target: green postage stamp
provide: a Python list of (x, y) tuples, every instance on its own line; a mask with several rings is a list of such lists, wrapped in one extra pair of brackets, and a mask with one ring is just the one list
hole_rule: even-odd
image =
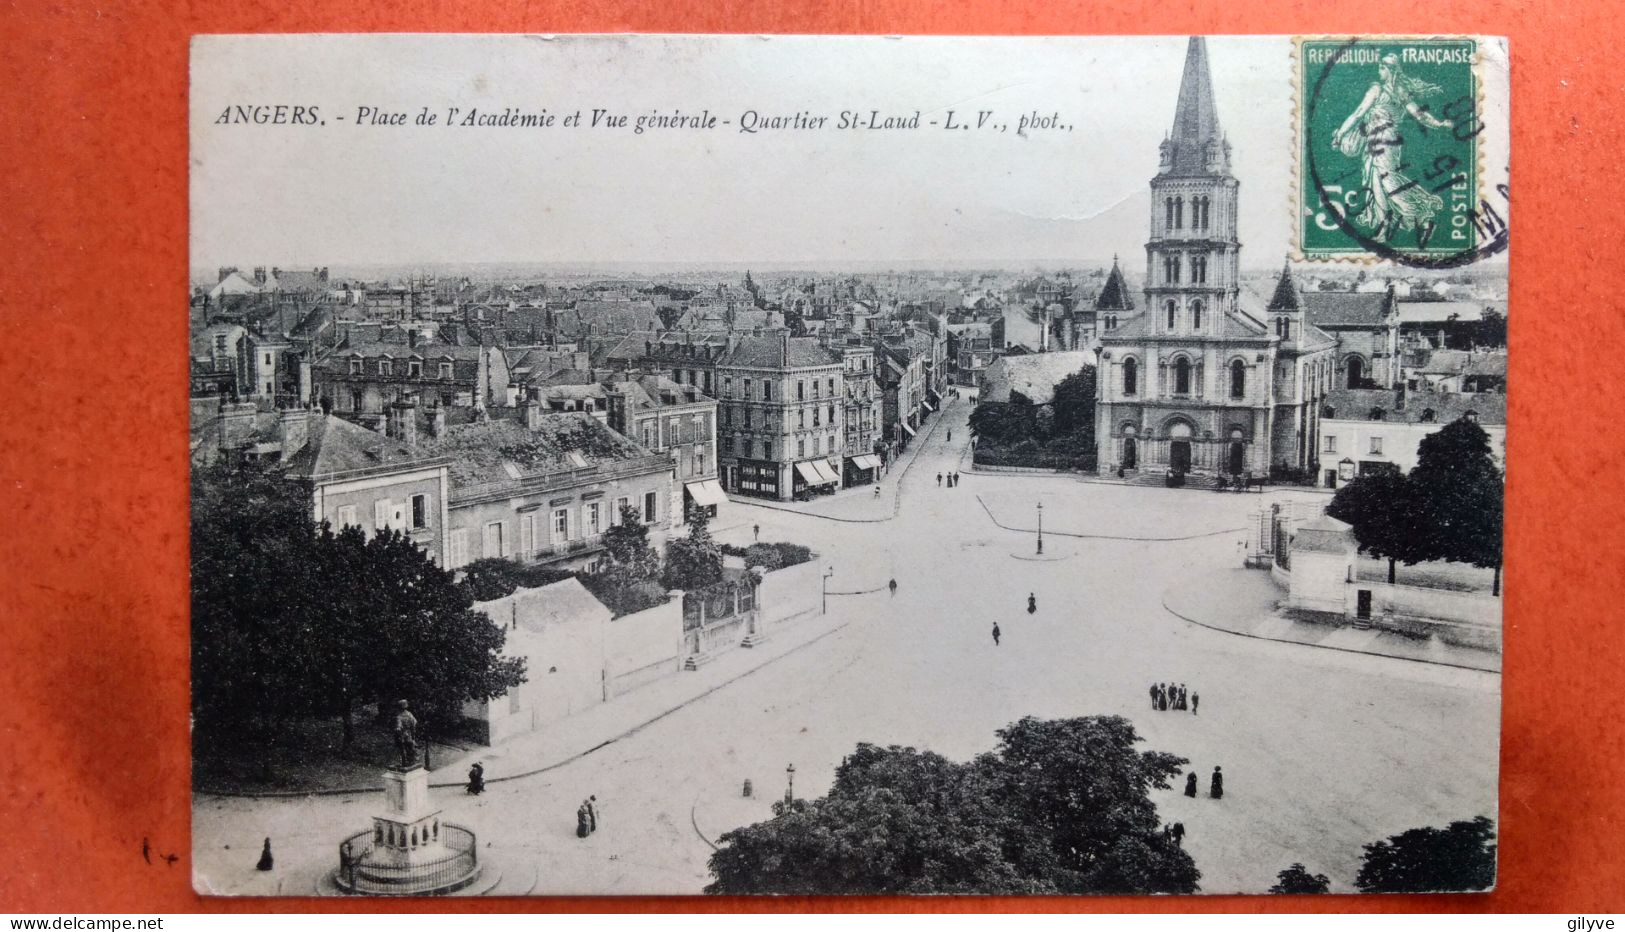
[(1408, 264), (1441, 267), (1464, 264), (1494, 249), (1506, 226), (1481, 194), (1480, 142), (1484, 131), (1477, 66), (1480, 42), (1471, 37), (1321, 37), (1295, 39), (1297, 182), (1297, 246), (1304, 259), (1388, 259)]

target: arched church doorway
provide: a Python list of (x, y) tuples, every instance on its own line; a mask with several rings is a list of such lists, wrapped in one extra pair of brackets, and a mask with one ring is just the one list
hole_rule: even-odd
[(1191, 442), (1192, 430), (1189, 424), (1182, 422), (1174, 423), (1169, 431), (1170, 442), (1169, 446), (1170, 458), (1170, 468), (1177, 473), (1185, 473), (1190, 470), (1192, 459), (1192, 453)]
[(1245, 463), (1245, 447), (1243, 439), (1243, 432), (1237, 428), (1231, 430), (1228, 454), (1228, 472), (1233, 475), (1238, 475), (1243, 472)]
[(1131, 436), (1125, 438), (1123, 442), (1122, 465), (1124, 469), (1132, 469), (1137, 468), (1137, 443), (1135, 438)]
[(1358, 357), (1350, 356), (1347, 361), (1347, 381), (1346, 388), (1351, 389), (1356, 389), (1361, 387), (1365, 378), (1363, 360)]

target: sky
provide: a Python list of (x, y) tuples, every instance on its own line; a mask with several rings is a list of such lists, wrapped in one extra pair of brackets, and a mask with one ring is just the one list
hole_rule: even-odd
[[(1037, 262), (1102, 263), (1119, 251), (1135, 269), (1142, 265), (1149, 206), (1146, 186), (1156, 169), (1158, 145), (1170, 127), (1188, 39), (1181, 37), (1058, 38), (345, 36), (196, 38), (192, 64), (192, 266), (321, 266), (448, 263), (756, 264), (877, 263), (922, 266)], [(1234, 150), (1244, 266), (1273, 268), (1287, 251), (1291, 234), (1292, 138), (1291, 43), (1284, 37), (1214, 37), (1208, 43), (1218, 111)], [(416, 126), (413, 120), (424, 106), (441, 119), (448, 107), (590, 115), (594, 108), (631, 116), (709, 111), (720, 119), (714, 131)], [(987, 109), (991, 131), (835, 129), (840, 112), (873, 110), (942, 123), (951, 109), (962, 122)], [(321, 125), (218, 124), (228, 108), (277, 105), (316, 107)], [(764, 116), (810, 113), (829, 117), (822, 129), (739, 132), (740, 119), (751, 109)], [(409, 115), (406, 126), (356, 125), (361, 106)], [(1070, 128), (1016, 134), (1019, 117), (1036, 113)]]

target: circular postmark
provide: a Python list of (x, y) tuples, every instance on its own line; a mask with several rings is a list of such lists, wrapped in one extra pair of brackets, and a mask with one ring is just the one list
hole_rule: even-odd
[[(1406, 75), (1398, 55), (1370, 48), (1374, 40), (1355, 36), (1322, 49), (1312, 59), (1319, 73), (1310, 73), (1311, 58), (1305, 50), (1303, 78), (1312, 81), (1302, 120), (1302, 155), (1320, 229), (1339, 233), (1371, 256), (1420, 269), (1448, 269), (1469, 265), (1508, 249), (1509, 228), (1499, 207), (1509, 204), (1509, 186), (1502, 182), (1486, 193), (1477, 187), (1479, 136), (1485, 131), (1476, 86), (1447, 98), (1436, 114), (1422, 96), (1442, 92), (1442, 87)], [(1433, 158), (1414, 163), (1406, 157), (1408, 126), (1413, 124), (1424, 155)], [(1337, 152), (1354, 163), (1340, 174), (1320, 160), (1323, 152)], [(1449, 229), (1441, 231), (1435, 218), (1447, 197), (1455, 209)], [(1350, 251), (1318, 253), (1300, 244), (1300, 251), (1316, 258), (1354, 258)], [(1340, 91), (1345, 98), (1351, 89), (1364, 95), (1356, 105), (1348, 99), (1332, 103)], [(1376, 78), (1367, 83), (1358, 70), (1376, 65)], [(1427, 146), (1430, 132), (1440, 135), (1447, 146)], [(1458, 248), (1448, 248), (1451, 237), (1467, 240)], [(1349, 115), (1333, 130), (1331, 121), (1346, 111)]]

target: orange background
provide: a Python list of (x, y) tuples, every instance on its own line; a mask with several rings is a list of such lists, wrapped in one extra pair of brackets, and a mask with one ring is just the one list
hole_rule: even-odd
[[(0, 614), (0, 911), (516, 910), (978, 910), (1111, 911), (1488, 910), (1566, 912), (1625, 911), (1625, 752), (1621, 739), (1621, 494), (1606, 476), (1619, 474), (1618, 375), (1624, 281), (1620, 268), (1621, 26), (1603, 3), (1377, 0), (1325, 4), (1271, 0), (1021, 3), (982, 0), (960, 6), (925, 0), (542, 2), (486, 0), (243, 0), (227, 4), (23, 0), (5, 5), (0, 73)], [(856, 900), (558, 899), (416, 902), (200, 899), (189, 889), (186, 394), (188, 39), (194, 32), (598, 31), (1003, 34), (1400, 32), (1504, 34), (1512, 37), (1515, 213), (1511, 304), (1512, 378), (1499, 890), (1490, 895), (1445, 897), (964, 900)], [(184, 856), (171, 870), (143, 864), (141, 838)]]

